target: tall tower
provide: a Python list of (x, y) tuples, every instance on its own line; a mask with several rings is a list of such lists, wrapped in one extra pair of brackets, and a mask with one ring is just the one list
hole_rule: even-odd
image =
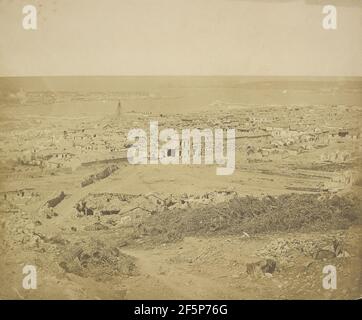
[(116, 118), (119, 119), (121, 118), (122, 108), (121, 102), (119, 100), (116, 112)]

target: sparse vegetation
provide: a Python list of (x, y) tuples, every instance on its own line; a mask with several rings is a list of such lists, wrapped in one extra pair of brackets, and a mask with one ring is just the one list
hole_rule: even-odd
[(354, 196), (324, 196), (313, 194), (286, 194), (276, 197), (269, 196), (261, 199), (249, 196), (245, 197), (238, 197), (226, 203), (208, 207), (198, 210), (185, 210), (177, 212), (165, 212), (161, 214), (152, 216), (138, 227), (140, 234), (147, 235), (160, 241), (172, 241), (181, 239), (185, 236), (229, 234), (241, 234), (245, 232), (252, 234), (282, 231), (322, 231), (336, 229), (345, 229), (361, 218), (362, 200)]

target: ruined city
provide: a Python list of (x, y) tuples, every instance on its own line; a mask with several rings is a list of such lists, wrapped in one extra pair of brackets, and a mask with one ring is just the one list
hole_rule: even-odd
[[(361, 296), (361, 118), (361, 81), (334, 80), (330, 83), (293, 80), (295, 82), (269, 81), (203, 80), (201, 90), (191, 79), (165, 80), (158, 85), (130, 88), (125, 79), (125, 89), (116, 91), (47, 90), (24, 89), (3, 78), (1, 83), (0, 178), (0, 234), (1, 263), (1, 298), (128, 299), (178, 299), (353, 298)], [(232, 174), (221, 176), (215, 174), (218, 163), (205, 163), (206, 141), (200, 164), (184, 164), (178, 148), (166, 150), (164, 157), (180, 157), (178, 166), (153, 164), (150, 144), (147, 150), (148, 164), (131, 164), (126, 155), (132, 144), (127, 138), (130, 129), (140, 128), (148, 132), (151, 121), (157, 121), (159, 130), (172, 128), (178, 132), (188, 128), (203, 130), (208, 128), (235, 129), (235, 168)], [(38, 290), (31, 292), (18, 289), (15, 284), (23, 275), (12, 270), (21, 270), (24, 264), (37, 265), (39, 279)], [(338, 267), (339, 290), (324, 290), (321, 285), (322, 269), (328, 263)], [(308, 98), (291, 103), (294, 95)]]

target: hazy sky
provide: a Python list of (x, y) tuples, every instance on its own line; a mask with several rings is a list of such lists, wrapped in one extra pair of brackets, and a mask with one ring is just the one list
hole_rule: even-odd
[[(339, 76), (362, 76), (362, 8), (360, 0), (327, 1), (337, 5), (338, 15), (338, 29), (326, 31), (322, 27), (322, 1), (314, 0), (246, 1), (240, 0), (53, 0), (0, 0), (0, 75), (200, 75), (274, 75)], [(26, 4), (34, 4), (38, 10), (38, 31), (27, 31), (22, 28), (22, 7)]]

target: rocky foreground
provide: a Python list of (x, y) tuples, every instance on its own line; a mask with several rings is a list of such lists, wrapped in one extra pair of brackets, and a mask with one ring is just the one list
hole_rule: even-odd
[[(60, 204), (67, 201), (67, 194), (61, 193), (53, 198), (60, 201), (48, 201), (35, 213), (27, 213), (5, 201), (2, 204), (2, 253), (0, 282), (3, 289), (2, 298), (31, 299), (44, 298), (86, 299), (90, 298), (113, 299), (149, 298), (162, 299), (172, 298), (207, 299), (247, 299), (338, 298), (347, 299), (361, 297), (361, 200), (358, 195), (306, 194), (287, 194), (275, 197), (242, 197), (235, 193), (220, 191), (197, 196), (184, 194), (180, 196), (156, 194), (141, 195), (111, 194), (89, 194), (74, 205), (71, 216), (63, 216)], [(28, 263), (38, 267), (38, 289), (29, 291), (22, 288), (22, 267)], [(323, 269), (326, 265), (335, 265), (338, 275), (338, 285), (336, 290), (327, 290), (322, 287)]]

